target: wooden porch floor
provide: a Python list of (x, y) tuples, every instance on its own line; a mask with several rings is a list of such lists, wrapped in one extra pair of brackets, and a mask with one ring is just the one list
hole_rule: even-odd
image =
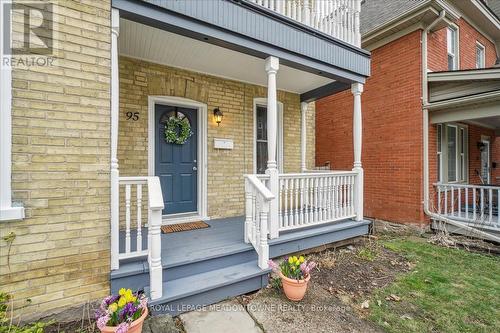
[[(244, 216), (219, 219), (204, 221), (211, 226), (207, 228), (166, 234), (161, 233), (162, 247), (162, 266), (166, 268), (182, 265), (217, 257), (230, 253), (247, 252), (253, 246), (244, 242)], [(326, 234), (331, 234), (358, 226), (368, 227), (369, 221), (356, 222), (351, 220), (343, 220), (321, 225), (295, 230), (280, 232), (280, 238), (269, 240), (270, 252), (270, 257), (275, 257), (285, 254), (289, 251), (294, 252), (309, 248), (316, 244), (309, 244), (308, 239)], [(129, 270), (136, 271), (147, 269), (147, 263), (144, 259), (136, 258), (125, 262), (115, 274), (121, 273), (130, 274)], [(120, 253), (124, 253), (125, 231), (120, 231)], [(131, 250), (136, 249), (136, 231), (131, 229)], [(142, 246), (146, 249), (147, 237), (147, 228), (142, 228)], [(342, 235), (340, 240), (360, 236), (355, 232), (351, 234), (347, 231)], [(330, 238), (324, 241), (328, 243), (336, 240)], [(286, 248), (285, 244), (291, 245)]]

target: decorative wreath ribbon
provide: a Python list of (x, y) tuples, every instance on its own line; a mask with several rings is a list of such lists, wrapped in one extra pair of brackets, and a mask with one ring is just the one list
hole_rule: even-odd
[(193, 134), (189, 122), (186, 117), (182, 119), (175, 117), (171, 117), (165, 124), (165, 139), (167, 143), (179, 144), (180, 145), (184, 144)]

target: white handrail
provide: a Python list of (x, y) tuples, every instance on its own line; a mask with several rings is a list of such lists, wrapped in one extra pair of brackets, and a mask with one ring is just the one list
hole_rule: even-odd
[(332, 171), (328, 172), (279, 174), (279, 230), (281, 231), (297, 229), (331, 222), (356, 217), (357, 215), (355, 204), (356, 181), (359, 176), (357, 171)]
[(498, 211), (500, 204), (500, 186), (479, 185), (475, 185), (452, 183), (438, 183), (433, 185), (436, 187), (436, 204), (435, 211), (441, 216), (460, 221), (468, 222), (468, 223), (496, 228), (500, 228), (500, 215)]
[[(119, 188), (123, 188), (125, 204), (121, 206), (124, 211), (119, 211), (124, 220), (122, 225), (124, 236), (121, 240), (119, 236), (120, 232), (120, 224), (118, 219), (111, 222), (119, 225), (112, 226), (112, 230), (115, 234), (113, 238), (124, 242), (121, 247), (124, 252), (115, 253), (112, 246), (112, 257), (117, 258), (118, 265), (112, 269), (118, 269), (120, 261), (135, 258), (148, 257), (150, 280), (150, 295), (151, 299), (156, 299), (162, 296), (162, 276), (161, 253), (161, 237), (162, 211), (164, 207), (160, 182), (158, 177), (119, 177)], [(147, 243), (145, 249), (143, 243), (143, 186), (146, 186), (148, 198), (147, 209)], [(132, 209), (136, 210), (135, 222), (133, 224)], [(132, 239), (135, 239), (135, 247), (134, 249)], [(119, 196), (119, 192), (113, 195)], [(120, 245), (115, 247), (119, 249)]]
[(152, 300), (162, 297), (162, 273), (161, 250), (161, 236), (162, 212), (164, 205), (160, 181), (158, 177), (148, 177), (148, 201), (150, 217), (148, 222), (150, 223), (148, 232), (149, 242), (149, 264), (150, 286), (150, 296)]
[(244, 239), (246, 243), (251, 243), (258, 254), (258, 264), (260, 268), (264, 269), (268, 268), (269, 253), (268, 236), (269, 230), (268, 226), (270, 206), (270, 201), (276, 198), (271, 192), (261, 181), (257, 175), (245, 175), (245, 218)]

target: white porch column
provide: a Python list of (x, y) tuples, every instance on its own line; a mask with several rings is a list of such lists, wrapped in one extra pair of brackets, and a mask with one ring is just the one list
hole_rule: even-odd
[(0, 1), (0, 16), (2, 20), (0, 24), (0, 221), (7, 220), (16, 220), (24, 218), (24, 207), (12, 207), (12, 201), (11, 182), (12, 168), (11, 152), (12, 146), (12, 69), (10, 63), (10, 45), (3, 39), (11, 34), (10, 27), (2, 19), (10, 16), (11, 4), (11, 0)]
[(363, 91), (363, 84), (359, 83), (354, 83), (351, 87), (351, 91), (354, 97), (353, 118), (353, 134), (354, 156), (353, 171), (357, 171), (357, 176), (354, 195), (355, 194), (356, 221), (361, 221), (363, 218), (363, 189), (364, 175), (361, 161), (362, 141), (362, 124), (361, 101), (361, 94)]
[(119, 18), (119, 11), (116, 9), (112, 9), (111, 46), (111, 148), (111, 168), (110, 172), (111, 184), (111, 209), (110, 213), (111, 217), (111, 270), (119, 269), (119, 261), (118, 257), (119, 253), (119, 174), (117, 154), (118, 134), (119, 112), (119, 78), (118, 55)]
[(279, 68), (279, 59), (275, 57), (271, 56), (266, 59), (265, 71), (266, 70), (268, 77), (267, 115), (268, 154), (268, 159), (266, 173), (270, 176), (269, 185), (269, 189), (275, 197), (270, 203), (269, 226), (269, 230), (270, 238), (276, 238), (279, 236), (278, 213), (279, 182), (276, 156), (277, 148), (277, 102), (276, 79), (276, 75)]
[(308, 103), (302, 101), (301, 106), (301, 168), (302, 172), (306, 171), (307, 169), (306, 159), (307, 157), (306, 152), (307, 154), (307, 113)]

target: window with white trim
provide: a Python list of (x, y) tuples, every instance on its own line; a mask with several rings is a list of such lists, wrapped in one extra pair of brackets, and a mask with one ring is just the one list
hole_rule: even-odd
[(458, 31), (456, 28), (452, 27), (448, 27), (447, 30), (447, 52), (448, 70), (457, 70), (458, 68)]
[(485, 68), (485, 48), (481, 43), (477, 42), (476, 43), (476, 69)]
[[(264, 98), (256, 98), (254, 101), (254, 141), (255, 139), (254, 148), (254, 171), (258, 174), (264, 174), (267, 167), (268, 153), (267, 146), (268, 142), (267, 131), (267, 100)], [(279, 171), (283, 170), (283, 104), (278, 101), (277, 110), (277, 117), (276, 150), (277, 148), (276, 154), (277, 166)]]
[(438, 181), (446, 183), (451, 182), (467, 182), (468, 178), (468, 132), (466, 126), (458, 124), (439, 124), (437, 127), (437, 153)]
[(442, 182), (442, 125), (438, 123), (437, 128), (437, 178), (438, 182)]

